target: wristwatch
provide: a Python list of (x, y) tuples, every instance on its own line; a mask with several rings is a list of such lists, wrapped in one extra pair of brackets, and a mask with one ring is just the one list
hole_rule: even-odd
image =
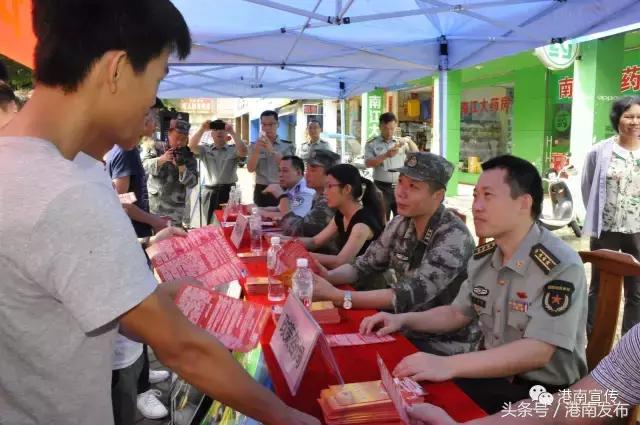
[(352, 308), (352, 292), (350, 291), (344, 291), (343, 306), (344, 309), (348, 310)]

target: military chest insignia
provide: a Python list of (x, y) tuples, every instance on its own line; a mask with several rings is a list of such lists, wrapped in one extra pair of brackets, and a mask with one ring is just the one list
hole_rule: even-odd
[(529, 255), (545, 274), (549, 274), (560, 262), (548, 249), (541, 244), (536, 244), (538, 245), (533, 246)]
[(474, 306), (483, 308), (486, 307), (486, 300), (471, 295), (471, 301)]
[(525, 301), (517, 300), (510, 300), (509, 303), (509, 307), (511, 311), (526, 313), (528, 310), (529, 303)]
[(558, 280), (554, 280), (545, 285), (543, 291), (543, 300), (542, 302), (544, 310), (550, 315), (555, 317), (564, 314), (570, 308), (571, 304), (572, 295), (574, 291), (574, 285), (570, 282)]
[(479, 259), (484, 257), (494, 252), (497, 246), (494, 240), (489, 242), (476, 247), (473, 253), (473, 258), (475, 259)]
[(473, 294), (480, 296), (486, 296), (489, 294), (489, 290), (483, 286), (479, 285), (473, 288)]

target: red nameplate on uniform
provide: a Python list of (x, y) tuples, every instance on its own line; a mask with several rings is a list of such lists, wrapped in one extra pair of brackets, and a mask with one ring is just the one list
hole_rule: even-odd
[(331, 347), (365, 345), (395, 341), (395, 338), (389, 335), (381, 337), (374, 335), (362, 335), (358, 333), (349, 333), (345, 334), (339, 334), (325, 335)]
[(176, 300), (177, 306), (191, 322), (215, 336), (228, 349), (244, 352), (248, 352), (257, 346), (270, 312), (269, 307), (235, 299), (202, 287), (187, 285), (180, 290)]
[(247, 270), (242, 261), (238, 259), (234, 251), (227, 241), (221, 228), (217, 226), (208, 226), (200, 229), (190, 230), (187, 237), (174, 237), (157, 243), (148, 248), (147, 252), (158, 275), (162, 282), (176, 280), (185, 277), (191, 277), (201, 281), (207, 288), (212, 288), (218, 285), (242, 278), (247, 275)]

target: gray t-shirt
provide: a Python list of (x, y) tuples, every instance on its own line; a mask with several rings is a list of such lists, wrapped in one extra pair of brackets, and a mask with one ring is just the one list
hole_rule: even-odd
[(62, 157), (54, 145), (41, 139), (0, 137), (0, 275), (0, 360), (0, 423), (16, 425), (29, 424), (113, 424), (110, 390), (113, 343), (118, 327), (117, 318), (144, 300), (157, 286), (149, 270), (131, 224), (112, 189), (90, 177), (78, 166)]

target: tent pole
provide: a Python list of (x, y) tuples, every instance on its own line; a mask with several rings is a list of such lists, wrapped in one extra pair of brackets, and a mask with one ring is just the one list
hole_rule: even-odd
[(447, 139), (448, 117), (447, 113), (448, 105), (448, 43), (445, 36), (439, 37), (440, 49), (439, 78), (438, 80), (439, 90), (438, 104), (439, 112), (439, 121), (438, 125), (439, 135), (439, 155), (446, 157)]
[(344, 97), (340, 97), (340, 106), (341, 132), (340, 130), (341, 136), (341, 162), (344, 163), (346, 158), (346, 153), (345, 149), (346, 141), (346, 127), (345, 118), (346, 120), (345, 102)]

